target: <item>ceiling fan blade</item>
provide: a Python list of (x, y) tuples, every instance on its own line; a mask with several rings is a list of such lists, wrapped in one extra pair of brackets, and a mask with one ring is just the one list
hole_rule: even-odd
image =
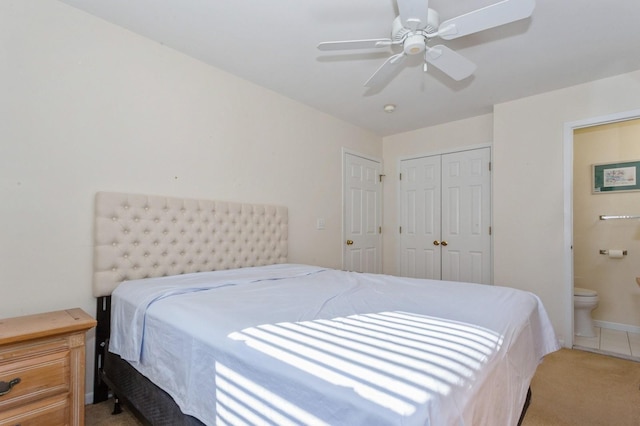
[(414, 31), (418, 29), (422, 29), (427, 26), (428, 10), (428, 0), (397, 0), (400, 17), (403, 27), (408, 28)]
[(344, 50), (359, 49), (363, 49), (383, 47), (388, 46), (392, 44), (392, 40), (387, 38), (385, 39), (369, 39), (361, 40), (339, 41), (323, 42), (318, 44), (318, 49), (324, 51)]
[(397, 67), (401, 65), (404, 61), (406, 56), (404, 53), (399, 53), (388, 58), (376, 71), (365, 83), (364, 86), (369, 88), (381, 85), (388, 82), (389, 80), (397, 70)]
[(440, 24), (438, 34), (442, 39), (449, 40), (464, 36), (526, 18), (532, 15), (535, 5), (535, 0), (503, 0), (503, 1), (484, 7), (448, 20)]
[(429, 48), (428, 47), (425, 53), (425, 61), (439, 69), (458, 82), (472, 75), (476, 68), (475, 64), (451, 49), (443, 45), (437, 45)]

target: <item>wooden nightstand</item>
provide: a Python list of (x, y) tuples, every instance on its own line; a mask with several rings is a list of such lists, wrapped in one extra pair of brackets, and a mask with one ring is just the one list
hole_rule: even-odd
[(84, 425), (85, 355), (85, 333), (96, 325), (96, 321), (80, 308), (66, 310), (0, 320), (0, 393), (4, 393), (0, 398), (0, 426), (11, 425)]

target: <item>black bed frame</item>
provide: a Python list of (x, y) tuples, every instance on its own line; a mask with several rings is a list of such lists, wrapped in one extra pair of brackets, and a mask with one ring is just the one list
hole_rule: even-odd
[[(182, 413), (170, 395), (161, 389), (141, 374), (127, 362), (123, 360), (118, 356), (108, 351), (108, 345), (110, 333), (111, 296), (97, 297), (97, 318), (95, 353), (94, 388), (94, 404), (108, 400), (111, 389), (114, 400), (114, 409), (113, 414), (117, 414), (121, 411), (119, 403), (123, 403), (146, 425), (165, 425), (169, 426), (178, 425), (199, 426), (204, 424), (197, 419)], [(517, 425), (520, 426), (524, 418), (531, 401), (532, 394), (530, 387)]]
[(94, 404), (105, 401), (109, 398), (109, 387), (104, 381), (102, 376), (103, 368), (103, 363), (110, 334), (111, 298), (110, 296), (97, 297), (96, 315), (97, 325), (95, 331), (94, 377), (93, 400)]
[(94, 381), (94, 404), (108, 400), (111, 390), (114, 401), (113, 415), (121, 412), (120, 403), (125, 404), (130, 411), (146, 425), (165, 425), (169, 426), (178, 425), (199, 426), (204, 425), (197, 418), (183, 414), (170, 395), (165, 392), (136, 370), (130, 364), (108, 350), (110, 330), (111, 297), (107, 296), (97, 297), (97, 316)]

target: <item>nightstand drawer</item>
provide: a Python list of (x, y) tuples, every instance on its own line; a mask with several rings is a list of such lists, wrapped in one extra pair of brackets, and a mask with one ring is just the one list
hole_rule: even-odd
[(0, 397), (0, 412), (16, 406), (27, 404), (40, 399), (59, 394), (67, 394), (69, 390), (70, 379), (69, 370), (69, 350), (62, 350), (51, 353), (47, 353), (40, 356), (15, 359), (9, 364), (0, 363), (0, 381), (8, 382), (19, 377), (20, 381), (8, 393)]
[[(0, 319), (0, 381), (10, 384), (15, 379), (21, 379), (6, 393), (0, 397), (0, 426), (13, 426), (17, 425), (46, 426), (55, 425), (84, 426), (85, 378), (85, 333), (95, 325), (96, 321), (79, 308), (65, 310), (10, 318)], [(6, 390), (7, 386), (3, 384), (2, 389)]]
[(44, 399), (23, 407), (17, 407), (11, 410), (5, 411), (0, 411), (0, 426), (13, 426), (17, 425), (24, 426), (40, 426), (63, 425), (68, 424), (70, 405), (68, 396), (58, 396)]

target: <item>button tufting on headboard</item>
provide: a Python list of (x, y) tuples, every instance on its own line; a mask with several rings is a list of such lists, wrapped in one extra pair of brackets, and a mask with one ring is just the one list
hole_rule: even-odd
[(288, 215), (286, 207), (265, 205), (105, 192), (96, 193), (94, 225), (94, 264), (93, 293), (95, 297), (109, 295), (122, 280), (173, 275), (186, 273), (283, 263), (287, 261)]

